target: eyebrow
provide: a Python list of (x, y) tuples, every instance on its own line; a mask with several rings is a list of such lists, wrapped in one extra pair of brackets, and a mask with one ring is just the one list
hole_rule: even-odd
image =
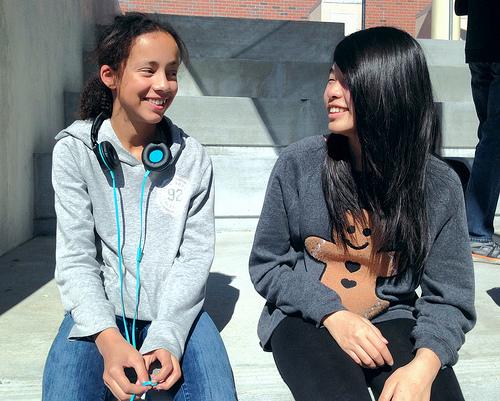
[[(159, 66), (159, 63), (156, 61), (147, 61), (143, 64), (145, 64), (157, 67)], [(167, 66), (175, 66), (180, 65), (180, 62), (176, 60), (170, 61), (172, 62), (167, 63)]]

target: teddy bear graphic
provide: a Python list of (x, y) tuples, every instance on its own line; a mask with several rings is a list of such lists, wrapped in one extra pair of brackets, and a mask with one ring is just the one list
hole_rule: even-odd
[[(372, 246), (374, 234), (369, 213), (363, 209), (365, 224), (360, 224), (354, 221), (352, 214), (348, 213), (346, 217), (348, 223), (346, 231), (340, 239), (336, 233), (332, 233), (332, 242), (319, 237), (311, 236), (306, 238), (305, 245), (307, 252), (315, 259), (325, 263), (325, 268), (320, 278), (321, 282), (335, 291), (340, 297), (343, 305), (350, 311), (369, 319), (379, 314), (389, 306), (389, 302), (378, 298), (376, 291), (376, 283), (377, 277), (388, 277), (394, 275), (395, 271), (392, 252), (376, 252)], [(346, 245), (345, 249), (341, 243), (342, 239)]]

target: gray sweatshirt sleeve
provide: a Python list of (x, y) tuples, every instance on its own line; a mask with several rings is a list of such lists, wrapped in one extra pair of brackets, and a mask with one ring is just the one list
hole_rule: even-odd
[(55, 194), (55, 207), (57, 218), (56, 249), (56, 264), (55, 279), (60, 291), (63, 305), (66, 311), (70, 311), (75, 323), (68, 338), (75, 338), (93, 335), (109, 327), (116, 327), (114, 306), (106, 298), (104, 289), (100, 276), (100, 266), (96, 259), (96, 251), (92, 207), (87, 188), (80, 167), (83, 157), (77, 163), (75, 153), (79, 141), (70, 138), (66, 138), (57, 142), (53, 150), (52, 181)]
[(250, 277), (258, 293), (286, 314), (299, 313), (306, 319), (310, 319), (320, 326), (323, 318), (329, 314), (344, 308), (337, 293), (309, 275), (294, 268), (298, 260), (302, 256), (303, 249), (296, 249), (292, 246), (291, 239), (292, 235), (291, 230), (298, 230), (298, 227), (290, 227), (287, 215), (293, 211), (287, 209), (298, 203), (298, 192), (287, 181), (293, 180), (293, 173), (287, 169), (287, 161), (280, 157), (277, 162), (270, 177), (261, 214), (257, 228), (249, 262)]
[(200, 311), (204, 301), (206, 284), (213, 259), (215, 238), (214, 219), (214, 198), (212, 166), (208, 155), (204, 154), (208, 160), (208, 164), (202, 174), (198, 189), (192, 197), (178, 255), (164, 281), (163, 292), (159, 298), (160, 302), (158, 317), (151, 324), (146, 338), (140, 350), (142, 354), (161, 348), (168, 350), (179, 360), (182, 356), (186, 340), (193, 323)]
[(462, 188), (458, 178), (453, 176), (450, 189), (449, 204), (444, 206), (448, 213), (443, 226), (438, 232), (430, 251), (424, 270), (420, 285), (423, 293), (416, 303), (417, 319), (412, 335), (415, 341), (415, 350), (421, 348), (429, 348), (437, 354), (443, 366), (453, 365), (458, 360), (458, 351), (464, 342), (466, 333), (473, 327), (476, 319), (474, 304), (474, 281), (473, 266), (468, 238), (468, 234)]

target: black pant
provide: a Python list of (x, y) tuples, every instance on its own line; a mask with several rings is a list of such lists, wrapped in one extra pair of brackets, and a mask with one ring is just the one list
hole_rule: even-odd
[[(415, 357), (412, 353), (413, 345), (410, 339), (410, 334), (415, 322), (409, 319), (397, 319), (376, 324), (376, 326), (388, 341), (388, 347), (394, 359), (393, 367), (386, 366), (375, 369), (365, 369), (356, 364), (338, 345), (325, 328), (316, 328), (313, 324), (306, 322), (299, 317), (290, 317), (284, 319), (275, 330), (271, 339), (271, 344), (274, 358), (281, 376), (290, 389), (296, 401), (372, 401), (367, 388), (370, 387), (377, 400), (386, 380), (394, 370), (410, 362)], [(431, 401), (463, 401), (464, 399), (452, 367), (439, 372), (432, 386)]]

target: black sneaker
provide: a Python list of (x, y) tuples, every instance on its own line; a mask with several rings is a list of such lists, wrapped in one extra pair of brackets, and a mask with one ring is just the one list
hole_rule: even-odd
[(474, 261), (495, 264), (500, 264), (500, 245), (493, 241), (485, 242), (479, 242), (471, 241), (472, 256)]

